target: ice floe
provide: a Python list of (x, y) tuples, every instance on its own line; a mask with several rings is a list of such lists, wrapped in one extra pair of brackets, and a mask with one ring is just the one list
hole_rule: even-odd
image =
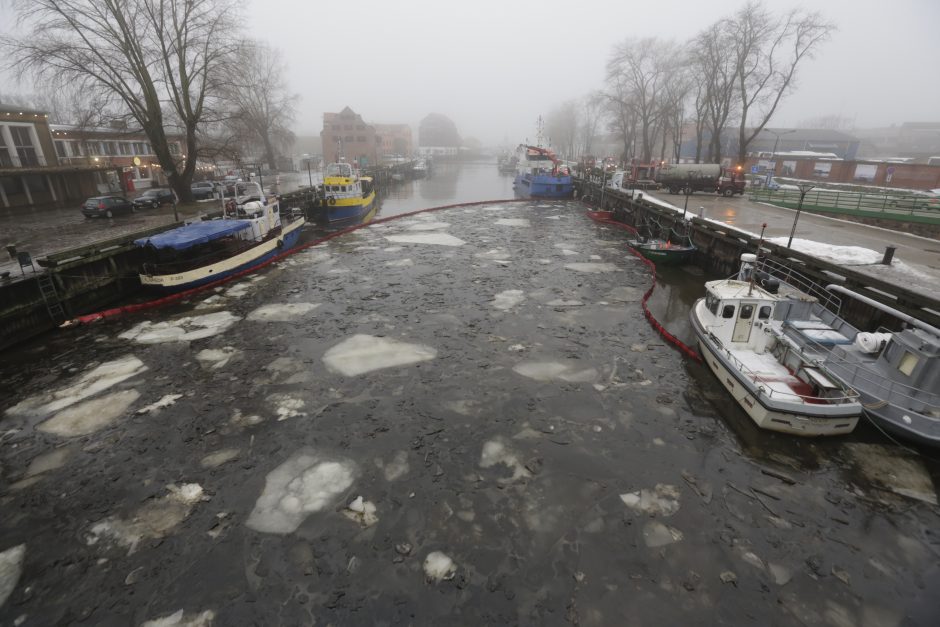
[(352, 484), (358, 473), (357, 466), (350, 460), (340, 458), (330, 459), (312, 451), (298, 451), (267, 475), (264, 489), (257, 501), (246, 523), (249, 528), (264, 533), (286, 534), (294, 532), (311, 513), (318, 512), (334, 504)]
[(425, 244), (454, 247), (464, 245), (465, 241), (446, 233), (441, 233), (434, 232), (430, 233), (421, 233), (394, 235), (385, 236), (387, 240), (397, 243)]
[(209, 369), (219, 369), (224, 367), (231, 361), (238, 359), (242, 356), (242, 351), (231, 346), (227, 346), (219, 349), (203, 349), (196, 354), (196, 358), (202, 367)]
[(502, 437), (498, 437), (485, 443), (482, 450), (479, 465), (483, 468), (489, 468), (499, 464), (504, 465), (514, 472), (510, 480), (516, 480), (521, 478), (530, 476), (531, 474), (520, 461), (517, 455)]
[(318, 303), (272, 303), (260, 307), (251, 312), (247, 317), (248, 320), (264, 322), (289, 322), (301, 318), (321, 305)]
[(354, 376), (381, 369), (408, 365), (433, 359), (437, 356), (437, 350), (424, 345), (407, 343), (391, 339), (361, 334), (357, 334), (328, 349), (322, 359), (328, 369), (346, 376)]
[(236, 408), (232, 416), (229, 421), (234, 427), (242, 428), (254, 426), (263, 422), (265, 420), (260, 416), (255, 414), (245, 415), (242, 414), (241, 410)]
[(194, 482), (178, 486), (170, 484), (167, 488), (169, 493), (161, 498), (147, 502), (126, 519), (115, 516), (110, 517), (93, 524), (85, 541), (90, 545), (96, 545), (102, 540), (110, 540), (127, 548), (129, 554), (135, 552), (141, 540), (162, 538), (189, 516), (194, 507), (204, 496), (202, 487)]
[(292, 395), (284, 393), (275, 393), (266, 397), (266, 401), (274, 406), (278, 422), (299, 416), (306, 416), (306, 412), (302, 411), (305, 406), (305, 401)]
[(398, 451), (390, 461), (385, 462), (380, 458), (375, 459), (376, 466), (382, 470), (386, 480), (390, 482), (398, 479), (409, 473), (409, 465), (407, 451)]
[(844, 449), (855, 463), (858, 472), (874, 485), (889, 492), (934, 505), (938, 504), (937, 493), (929, 472), (921, 460), (896, 447), (856, 442), (844, 444)]
[(367, 501), (360, 495), (350, 503), (343, 512), (350, 519), (358, 523), (363, 527), (368, 527), (377, 523), (379, 519), (376, 513), (377, 509), (374, 503)]
[(545, 303), (549, 306), (554, 307), (577, 307), (585, 305), (583, 302), (576, 300), (572, 300), (556, 299)]
[(434, 231), (448, 228), (451, 224), (444, 222), (426, 222), (422, 223), (414, 224), (407, 227), (407, 231)]
[(522, 218), (503, 218), (495, 221), (496, 225), (506, 226), (521, 227), (529, 227), (530, 223), (528, 219)]
[(578, 255), (579, 253), (573, 250), (564, 248), (566, 249), (561, 249), (561, 253), (566, 256), (569, 256)]
[(216, 451), (205, 456), (201, 459), (200, 464), (203, 468), (216, 468), (237, 458), (240, 452), (238, 448), (229, 448)]
[(455, 576), (457, 567), (451, 558), (442, 552), (435, 551), (428, 554), (425, 559), (423, 565), (424, 572), (429, 580), (437, 582), (451, 579)]
[(25, 477), (33, 477), (62, 467), (69, 458), (75, 451), (74, 447), (68, 446), (54, 449), (45, 453), (40, 454), (33, 458), (25, 473)]
[(227, 311), (183, 317), (170, 321), (163, 321), (159, 322), (145, 321), (120, 334), (120, 338), (134, 341), (143, 344), (150, 344), (183, 341), (191, 341), (213, 336), (224, 332), (241, 318)]
[(126, 390), (108, 394), (70, 406), (49, 419), (39, 424), (38, 430), (63, 437), (74, 437), (93, 433), (107, 426), (126, 413), (129, 407), (140, 398), (140, 394), (135, 390)]
[(211, 627), (215, 617), (215, 612), (211, 610), (206, 610), (199, 613), (185, 613), (182, 608), (175, 613), (156, 619), (145, 621), (140, 627)]
[(666, 484), (657, 484), (653, 490), (642, 489), (638, 491), (619, 495), (624, 504), (636, 511), (648, 514), (662, 516), (671, 516), (678, 510), (680, 505), (679, 500), (680, 496), (679, 491), (675, 486)]
[(400, 246), (391, 246), (383, 249), (383, 252), (387, 252), (391, 253), (398, 252), (402, 250), (404, 250), (404, 248)]
[(528, 361), (520, 363), (513, 367), (513, 371), (523, 376), (540, 381), (558, 380), (568, 382), (590, 382), (597, 378), (597, 370), (591, 367), (585, 367), (582, 363), (575, 361), (560, 362), (556, 361)]
[(615, 288), (608, 294), (607, 298), (612, 301), (619, 302), (631, 302), (641, 300), (644, 292), (640, 289), (628, 286), (620, 286)]
[(388, 261), (383, 264), (388, 267), (409, 267), (414, 265), (414, 262), (409, 258), (404, 258), (404, 259)]
[(0, 607), (2, 607), (14, 590), (18, 582), (22, 572), (22, 565), (26, 550), (26, 544), (20, 544), (0, 552)]
[(45, 393), (31, 397), (5, 411), (11, 415), (45, 416), (76, 403), (111, 387), (127, 379), (145, 372), (148, 368), (135, 356), (128, 355), (119, 359), (103, 363), (79, 378), (75, 383), (50, 393)]
[(582, 263), (571, 263), (564, 266), (567, 269), (579, 272), (588, 273), (602, 273), (619, 271), (623, 270), (613, 263), (597, 262), (584, 262)]
[(668, 545), (682, 540), (683, 538), (681, 531), (655, 520), (653, 520), (644, 525), (642, 532), (643, 540), (647, 547), (656, 548)]
[(524, 301), (525, 295), (523, 291), (514, 289), (512, 290), (506, 290), (495, 295), (493, 302), (493, 307), (500, 310), (505, 311), (511, 309)]
[(159, 410), (172, 405), (180, 398), (182, 398), (183, 394), (168, 394), (152, 404), (148, 405), (137, 410), (137, 414), (145, 414)]

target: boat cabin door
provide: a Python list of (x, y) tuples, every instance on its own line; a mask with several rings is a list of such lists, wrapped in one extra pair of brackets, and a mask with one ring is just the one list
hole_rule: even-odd
[(753, 302), (741, 302), (738, 309), (738, 315), (735, 321), (732, 336), (732, 342), (747, 342), (749, 339), (754, 320), (757, 303)]

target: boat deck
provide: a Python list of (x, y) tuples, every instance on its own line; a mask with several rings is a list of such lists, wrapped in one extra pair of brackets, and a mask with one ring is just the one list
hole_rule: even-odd
[(827, 399), (819, 397), (818, 390), (838, 390), (839, 386), (819, 370), (808, 367), (802, 369), (813, 383), (808, 383), (798, 377), (769, 353), (755, 353), (749, 349), (739, 350), (731, 349), (729, 354), (743, 366), (742, 373), (755, 383), (767, 389), (771, 397), (780, 400), (817, 404), (828, 404)]

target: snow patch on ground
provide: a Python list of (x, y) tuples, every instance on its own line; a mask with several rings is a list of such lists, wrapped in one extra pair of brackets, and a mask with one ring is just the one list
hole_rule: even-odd
[(221, 369), (231, 361), (238, 359), (242, 356), (242, 351), (231, 346), (227, 346), (220, 349), (205, 349), (196, 354), (196, 358), (202, 367), (208, 369)]
[(597, 378), (597, 372), (594, 368), (586, 367), (581, 363), (576, 361), (567, 362), (545, 361), (528, 361), (520, 363), (513, 367), (513, 371), (523, 376), (540, 381), (547, 381), (558, 380), (568, 382), (591, 382)]
[(53, 392), (31, 397), (6, 410), (6, 414), (17, 415), (45, 416), (69, 406), (107, 389), (129, 378), (145, 372), (148, 368), (135, 356), (128, 355), (119, 359), (104, 363), (83, 375), (73, 384)]
[(519, 460), (517, 455), (514, 450), (510, 447), (504, 438), (498, 437), (494, 439), (486, 442), (483, 447), (479, 464), (483, 468), (488, 468), (501, 464), (513, 471), (511, 481), (530, 476), (532, 475)]
[(145, 621), (140, 627), (211, 627), (215, 617), (215, 612), (211, 610), (207, 610), (197, 614), (188, 614), (183, 612), (185, 611), (181, 609), (174, 613), (157, 619)]
[(126, 413), (129, 407), (140, 398), (140, 394), (135, 390), (126, 390), (105, 395), (73, 405), (38, 425), (37, 429), (43, 432), (63, 437), (73, 437), (91, 434), (107, 426)]
[(348, 459), (329, 459), (315, 452), (307, 450), (297, 452), (267, 475), (265, 487), (257, 501), (246, 523), (249, 528), (259, 532), (282, 534), (293, 533), (311, 513), (315, 513), (335, 504), (341, 494), (351, 486), (358, 473), (356, 465)]
[(109, 517), (94, 524), (90, 529), (86, 541), (88, 545), (96, 545), (102, 540), (110, 540), (128, 549), (128, 554), (134, 553), (140, 542), (146, 539), (162, 538), (189, 516), (195, 505), (203, 499), (203, 489), (199, 484), (192, 483), (179, 486), (171, 485), (167, 487), (169, 493), (162, 498), (150, 501), (139, 508), (126, 519), (114, 516)]
[(181, 394), (167, 394), (157, 401), (151, 404), (137, 410), (137, 414), (146, 414), (169, 406), (175, 404), (176, 401), (184, 395)]
[(525, 299), (525, 293), (521, 290), (506, 290), (495, 295), (493, 302), (493, 307), (500, 310), (505, 311), (509, 310), (523, 302)]
[(301, 318), (321, 305), (318, 303), (272, 303), (260, 307), (251, 312), (247, 317), (248, 320), (263, 322), (289, 322)]
[(22, 573), (22, 566), (26, 550), (26, 544), (20, 544), (0, 552), (0, 606), (1, 608), (12, 593), (16, 586)]
[(390, 339), (361, 334), (357, 334), (343, 341), (326, 351), (322, 359), (327, 368), (346, 376), (354, 376), (381, 369), (408, 365), (437, 358), (437, 350), (421, 344), (412, 344)]
[(428, 554), (425, 559), (423, 565), (424, 572), (429, 580), (437, 582), (453, 579), (456, 573), (457, 566), (449, 556), (439, 551), (435, 551)]
[(213, 313), (179, 318), (175, 320), (157, 322), (145, 321), (119, 335), (120, 338), (135, 341), (142, 344), (151, 344), (181, 341), (191, 341), (216, 335), (225, 331), (241, 319), (230, 312), (223, 311)]
[(455, 247), (465, 244), (465, 241), (446, 233), (416, 233), (414, 234), (409, 234), (385, 236), (387, 240), (397, 243), (405, 243), (434, 245)]
[(620, 271), (622, 269), (611, 263), (593, 263), (587, 262), (585, 263), (576, 263), (566, 264), (564, 268), (575, 271), (586, 273), (600, 273)]
[(619, 495), (624, 504), (635, 511), (647, 514), (661, 516), (670, 516), (678, 511), (680, 494), (676, 486), (665, 484), (657, 484), (653, 490), (642, 489), (638, 491)]

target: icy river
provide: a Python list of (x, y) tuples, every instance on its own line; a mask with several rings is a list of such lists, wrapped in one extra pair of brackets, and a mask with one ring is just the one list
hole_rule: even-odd
[[(937, 625), (940, 612), (940, 517), (936, 499), (939, 464), (909, 453), (864, 425), (849, 438), (811, 442), (757, 430), (708, 372), (666, 346), (645, 322), (639, 300), (651, 281), (646, 267), (624, 249), (623, 234), (591, 222), (576, 202), (522, 202), (454, 208), (376, 224), (301, 252), (257, 274), (176, 305), (106, 323), (65, 330), (3, 354), (0, 382), (0, 625), (735, 625)], [(421, 206), (507, 196), (493, 165), (456, 167), (386, 200), (382, 216)], [(693, 267), (662, 275), (653, 307), (667, 324), (680, 325), (705, 278)], [(460, 193), (460, 178), (486, 175), (494, 188)], [(431, 200), (421, 197), (421, 185), (447, 186), (446, 175), (458, 179)]]

